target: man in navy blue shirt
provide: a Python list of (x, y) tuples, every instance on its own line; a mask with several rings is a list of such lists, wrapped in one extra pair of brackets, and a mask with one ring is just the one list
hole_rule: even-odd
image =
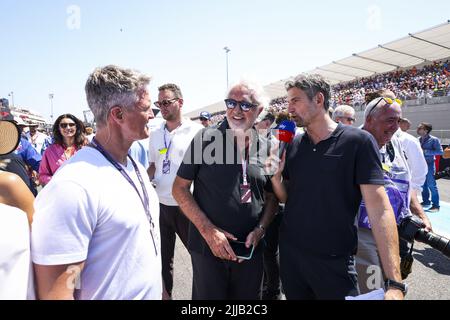
[(272, 180), (273, 190), (281, 202), (285, 202), (285, 214), (280, 231), (280, 256), (281, 278), (287, 299), (340, 299), (358, 294), (357, 281), (354, 259), (357, 245), (357, 231), (355, 225), (355, 220), (361, 200), (365, 202), (386, 277), (390, 280), (386, 284), (386, 299), (402, 299), (406, 291), (401, 283), (399, 263), (398, 237), (395, 219), (384, 186), (382, 170), (376, 143), (373, 137), (368, 133), (359, 129), (335, 123), (328, 115), (330, 92), (330, 85), (319, 75), (300, 76), (286, 83), (288, 110), (296, 124), (305, 128), (305, 134), (297, 136), (286, 152), (285, 161), (281, 161), (280, 166)]
[[(422, 197), (423, 200), (422, 205), (425, 206), (432, 205), (428, 212), (438, 212), (440, 208), (439, 199), (439, 194), (436, 182), (434, 178), (435, 168), (435, 156), (442, 155), (443, 153), (443, 149), (440, 142), (438, 138), (431, 135), (430, 134), (432, 130), (432, 125), (428, 123), (420, 123), (417, 129), (417, 132), (420, 137), (419, 139), (428, 167), (428, 171), (425, 182), (423, 186)], [(431, 192), (431, 204), (430, 201), (430, 190)]]

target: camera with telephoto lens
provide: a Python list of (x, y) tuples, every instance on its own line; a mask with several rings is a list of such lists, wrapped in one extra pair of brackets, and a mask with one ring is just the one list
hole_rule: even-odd
[(444, 237), (438, 235), (432, 232), (427, 231), (424, 224), (422, 220), (416, 216), (408, 216), (402, 220), (398, 228), (399, 236), (403, 239), (411, 243), (415, 240), (422, 242), (443, 253), (446, 257), (450, 257), (450, 240)]
[(435, 179), (436, 180), (447, 177), (450, 177), (450, 167), (446, 168), (446, 169), (435, 173), (434, 177)]

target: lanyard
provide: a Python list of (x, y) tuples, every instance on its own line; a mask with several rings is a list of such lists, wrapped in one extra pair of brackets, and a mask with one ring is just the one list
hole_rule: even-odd
[(149, 197), (142, 177), (140, 173), (134, 160), (128, 154), (128, 158), (130, 159), (135, 171), (142, 189), (144, 198), (143, 198), (138, 190), (136, 185), (121, 165), (115, 161), (112, 157), (98, 142), (94, 137), (91, 142), (91, 146), (98, 150), (102, 154), (122, 175), (131, 185), (134, 188), (138, 195), (144, 208), (145, 213), (150, 224), (150, 232), (153, 242), (155, 250), (157, 256), (157, 251), (155, 239), (153, 232), (154, 226), (150, 212), (149, 207)]
[(164, 126), (164, 132), (163, 130), (164, 136), (164, 146), (166, 151), (165, 156), (165, 160), (167, 161), (169, 157), (169, 152), (172, 142), (172, 138), (170, 141), (168, 145), (167, 146), (166, 137), (166, 130), (169, 131), (166, 128), (166, 126)]
[(243, 158), (242, 161), (243, 180), (243, 185), (248, 185), (247, 174), (247, 160)]
[(242, 163), (243, 181), (243, 185), (248, 185), (248, 177), (247, 172), (248, 164), (247, 159), (249, 159), (250, 149), (250, 145), (249, 143), (248, 150), (248, 155), (246, 151), (247, 148), (244, 148), (244, 156), (241, 155)]

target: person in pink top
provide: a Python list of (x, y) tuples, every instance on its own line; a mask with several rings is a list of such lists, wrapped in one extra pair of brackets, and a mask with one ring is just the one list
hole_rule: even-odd
[(43, 155), (39, 170), (39, 180), (42, 185), (48, 184), (52, 177), (58, 169), (65, 161), (69, 159), (82, 147), (86, 144), (86, 140), (84, 136), (84, 124), (78, 118), (71, 114), (63, 114), (57, 118), (53, 126), (53, 131), (54, 143), (47, 148)]

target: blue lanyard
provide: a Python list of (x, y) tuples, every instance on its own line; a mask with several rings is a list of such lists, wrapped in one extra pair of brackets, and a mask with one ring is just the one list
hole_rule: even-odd
[(121, 165), (115, 161), (112, 157), (100, 144), (94, 137), (90, 145), (96, 149), (114, 166), (131, 185), (134, 188), (138, 195), (144, 208), (145, 213), (150, 224), (150, 232), (153, 242), (155, 250), (157, 256), (157, 251), (155, 239), (153, 232), (154, 226), (150, 212), (149, 205), (149, 198), (144, 182), (135, 162), (129, 154), (128, 157), (131, 161), (137, 176), (142, 189), (144, 198), (143, 198), (138, 190), (136, 185)]
[(166, 126), (164, 126), (163, 135), (164, 133), (164, 146), (166, 150), (165, 156), (165, 160), (167, 161), (169, 157), (169, 152), (172, 142), (172, 138), (170, 141), (168, 145), (167, 146), (166, 137)]

